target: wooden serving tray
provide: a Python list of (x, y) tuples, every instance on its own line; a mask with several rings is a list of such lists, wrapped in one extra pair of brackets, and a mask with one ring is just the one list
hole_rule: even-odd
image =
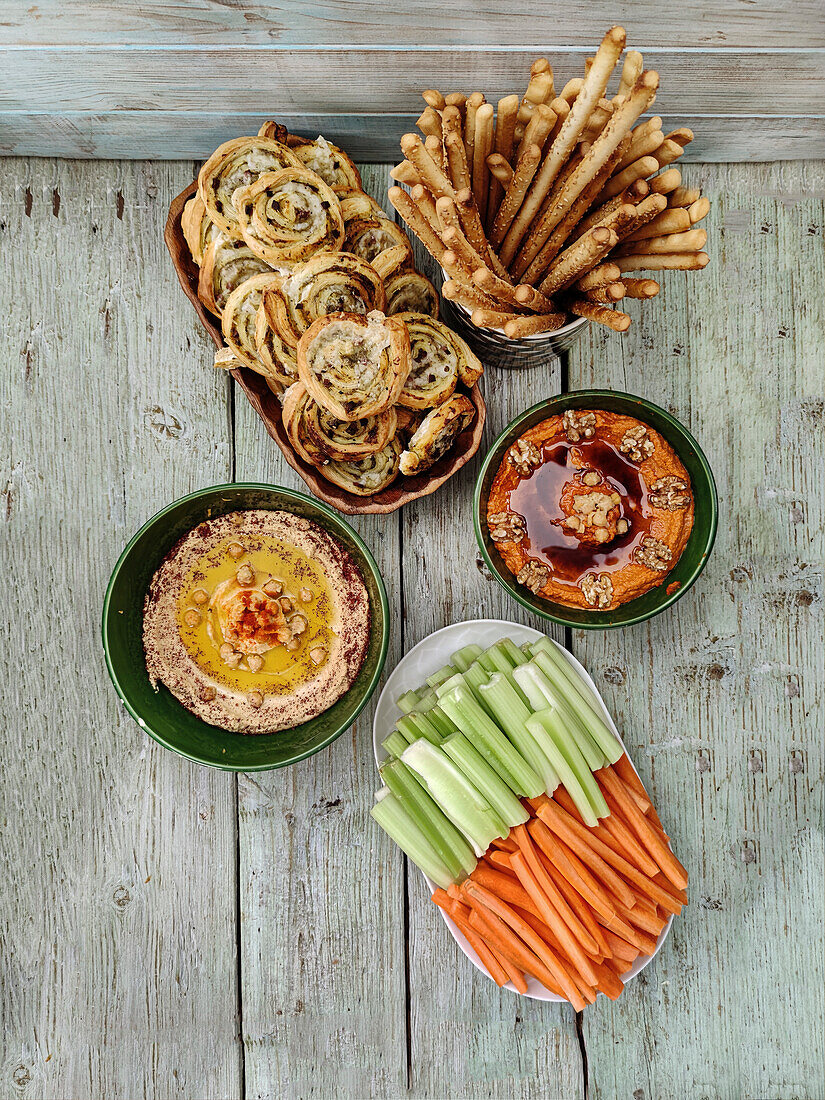
[[(240, 368), (231, 373), (264, 423), (267, 431), (279, 446), (289, 464), (300, 476), (316, 497), (346, 514), (373, 513), (389, 513), (409, 502), (432, 493), (464, 466), (479, 449), (487, 408), (477, 385), (468, 394), (476, 409), (475, 421), (459, 435), (453, 448), (431, 468), (421, 474), (410, 477), (401, 476), (387, 488), (369, 497), (362, 497), (348, 492), (328, 481), (311, 465), (299, 458), (290, 443), (282, 422), (280, 403), (270, 390), (262, 376), (249, 369)], [(195, 192), (197, 184), (193, 182), (171, 202), (164, 237), (182, 288), (192, 303), (202, 323), (219, 348), (225, 346), (219, 320), (206, 309), (197, 296), (198, 269), (192, 259), (181, 228), (181, 215), (185, 204)]]

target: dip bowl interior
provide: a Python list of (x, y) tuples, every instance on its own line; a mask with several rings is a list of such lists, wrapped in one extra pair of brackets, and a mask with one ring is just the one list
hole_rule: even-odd
[[(484, 458), (475, 486), (474, 521), (478, 543), (486, 563), (501, 586), (524, 607), (551, 621), (576, 629), (603, 629), (632, 625), (648, 619), (669, 607), (690, 588), (704, 568), (713, 546), (717, 525), (717, 493), (712, 471), (698, 443), (682, 424), (662, 408), (638, 396), (607, 390), (583, 390), (558, 395), (533, 406), (510, 423), (498, 437)], [(587, 611), (557, 603), (532, 594), (527, 588), (517, 584), (489, 535), (486, 520), (488, 500), (493, 480), (508, 449), (519, 436), (538, 423), (565, 409), (597, 409), (629, 415), (657, 430), (674, 449), (689, 473), (694, 495), (694, 523), (688, 542), (676, 565), (661, 584), (637, 598), (608, 611)]]
[[(388, 643), (388, 608), (385, 588), (376, 563), (360, 537), (335, 511), (299, 492), (264, 484), (238, 483), (205, 488), (177, 500), (152, 517), (131, 539), (115, 566), (105, 596), (102, 619), (102, 639), (108, 671), (121, 700), (138, 725), (163, 746), (201, 764), (234, 771), (258, 771), (286, 766), (319, 752), (350, 727), (375, 690), (385, 662)], [(145, 665), (142, 637), (144, 600), (151, 578), (162, 560), (179, 539), (204, 520), (234, 511), (251, 509), (284, 510), (313, 521), (344, 545), (357, 563), (369, 594), (371, 609), (370, 637), (364, 662), (353, 685), (332, 707), (309, 721), (272, 734), (244, 735), (213, 727), (186, 709), (161, 683), (157, 692), (150, 684)]]

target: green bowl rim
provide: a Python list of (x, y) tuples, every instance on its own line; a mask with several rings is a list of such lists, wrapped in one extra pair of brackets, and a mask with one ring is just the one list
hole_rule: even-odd
[[(705, 567), (714, 544), (718, 525), (718, 497), (716, 483), (708, 460), (692, 433), (674, 416), (650, 400), (628, 392), (603, 389), (585, 389), (565, 392), (538, 402), (517, 416), (501, 431), (484, 456), (475, 483), (473, 503), (473, 519), (477, 542), (485, 562), (500, 585), (525, 609), (559, 625), (573, 629), (596, 630), (616, 629), (636, 625), (657, 615), (671, 606), (691, 588)], [(520, 595), (514, 586), (503, 577), (488, 553), (481, 525), (481, 494), (484, 477), (499, 446), (505, 438), (536, 411), (564, 404), (569, 401), (585, 399), (589, 402), (614, 398), (625, 399), (655, 413), (690, 442), (710, 487), (710, 525), (706, 542), (701, 556), (691, 575), (671, 594), (666, 593), (661, 603), (654, 608), (619, 622), (578, 622), (551, 611), (540, 609)], [(634, 601), (630, 602), (623, 607), (630, 607)]]
[[(101, 636), (107, 670), (117, 693), (126, 710), (139, 727), (163, 747), (202, 766), (230, 772), (254, 772), (274, 770), (295, 764), (312, 756), (326, 748), (352, 726), (373, 695), (383, 672), (389, 647), (389, 604), (383, 576), (371, 552), (357, 532), (335, 510), (313, 497), (295, 490), (272, 484), (247, 482), (220, 483), (197, 490), (174, 500), (150, 517), (129, 540), (117, 560), (106, 588), (101, 615)], [(110, 658), (107, 625), (113, 586), (134, 545), (144, 533), (168, 513), (181, 504), (218, 491), (249, 489), (271, 491), (307, 503), (331, 520), (347, 529), (369, 565), (377, 583), (382, 614), (382, 643), (375, 671), (365, 690), (363, 699), (347, 722), (318, 745), (281, 763), (248, 765), (241, 766), (204, 760), (170, 743), (152, 730), (146, 720), (130, 703), (123, 692)]]

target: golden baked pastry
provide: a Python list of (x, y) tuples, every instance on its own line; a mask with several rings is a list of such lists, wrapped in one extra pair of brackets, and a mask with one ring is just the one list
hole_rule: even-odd
[(373, 260), (382, 252), (398, 244), (405, 248), (407, 258), (402, 266), (406, 269), (412, 267), (413, 260), (411, 244), (406, 234), (384, 211), (372, 198), (364, 193), (356, 193), (345, 196), (340, 202), (346, 229), (344, 249), (369, 261)]
[(268, 138), (255, 136), (236, 138), (221, 145), (204, 164), (198, 176), (198, 192), (211, 218), (226, 235), (238, 238), (241, 232), (233, 195), (240, 188), (247, 188), (263, 174), (291, 167), (301, 167), (301, 161), (284, 143)]
[(199, 194), (195, 193), (185, 204), (181, 217), (181, 228), (194, 262), (200, 267), (204, 253), (209, 243), (217, 237), (221, 232), (209, 216)]
[(256, 275), (246, 280), (232, 292), (227, 300), (222, 317), (222, 330), (228, 346), (243, 364), (260, 373), (266, 374), (267, 368), (257, 356), (256, 331), (257, 315), (264, 289), (283, 278), (273, 272), (269, 272)]
[(340, 462), (331, 461), (319, 468), (319, 472), (328, 480), (349, 492), (361, 496), (370, 496), (382, 490), (394, 481), (398, 474), (402, 445), (398, 439), (392, 439), (383, 450), (357, 461)]
[(241, 234), (249, 247), (269, 264), (304, 261), (319, 251), (341, 251), (344, 238), (344, 224), (339, 200), (330, 187), (315, 173), (302, 166), (262, 174), (250, 187), (239, 188), (233, 195)]
[(283, 144), (290, 146), (292, 145), (292, 139), (288, 131), (287, 127), (277, 123), (273, 120), (269, 120), (264, 122), (258, 132), (258, 136), (261, 137), (273, 139)]
[(355, 164), (345, 152), (320, 135), (314, 140), (299, 138), (293, 136), (289, 144), (295, 154), (308, 168), (316, 173), (341, 197), (350, 192), (360, 192), (362, 188), (361, 176)]
[(457, 437), (474, 419), (476, 410), (471, 401), (463, 395), (455, 395), (427, 415), (410, 440), (400, 459), (400, 472), (408, 476), (422, 472), (436, 463), (453, 445)]
[(394, 275), (385, 281), (386, 311), (388, 315), (409, 312), (425, 314), (437, 319), (439, 315), (439, 303), (438, 294), (433, 285), (425, 276), (413, 271), (406, 271)]
[(291, 348), (296, 349), (301, 336), (319, 318), (337, 312), (366, 314), (374, 310), (383, 310), (385, 303), (385, 291), (382, 283), (372, 266), (365, 260), (348, 253), (322, 253), (293, 268), (289, 276), (279, 286), (265, 293), (263, 304), (272, 327)]
[(272, 271), (269, 265), (258, 256), (241, 241), (233, 240), (220, 233), (206, 247), (200, 267), (198, 285), (198, 297), (213, 314), (220, 317), (231, 293), (247, 279), (255, 275)]
[(337, 419), (350, 421), (378, 414), (396, 403), (410, 368), (410, 344), (406, 325), (395, 317), (387, 318), (378, 311), (366, 315), (336, 313), (319, 319), (303, 334), (298, 346), (298, 370), (300, 379), (313, 398)]
[(316, 466), (330, 459), (342, 462), (358, 461), (384, 449), (395, 435), (397, 422), (396, 411), (392, 407), (379, 414), (353, 421), (340, 421), (315, 402), (302, 384), (291, 386), (284, 400), (282, 419), (290, 439), (296, 438)]
[(287, 346), (270, 324), (265, 305), (268, 288), (265, 288), (257, 313), (254, 337), (257, 357), (267, 369), (267, 377), (277, 381), (282, 389), (290, 386), (298, 380), (296, 349)]
[(301, 382), (295, 382), (284, 393), (282, 401), (282, 421), (290, 442), (299, 457), (309, 464), (320, 468), (330, 461), (329, 457), (318, 447), (303, 429), (305, 408), (314, 402)]
[(483, 369), (479, 361), (464, 341), (441, 322), (425, 314), (415, 313), (398, 313), (397, 318), (406, 324), (411, 344), (411, 367), (398, 401), (400, 405), (415, 409), (430, 409), (441, 404), (451, 396), (460, 380), (470, 388), (479, 379)]

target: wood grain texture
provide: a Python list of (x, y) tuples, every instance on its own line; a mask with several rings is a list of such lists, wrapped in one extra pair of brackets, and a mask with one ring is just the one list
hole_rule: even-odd
[[(504, 1100), (563, 1097), (567, 1100), (583, 1097), (584, 1075), (572, 1007), (517, 998), (475, 970), (461, 954), (430, 898), (421, 874), (410, 864), (408, 878), (411, 1095), (418, 1097), (497, 1098)], [(493, 580), (479, 553), (473, 529), (472, 502), (477, 460), (440, 489), (434, 508), (415, 500), (402, 511), (403, 648), (405, 652), (433, 631), (451, 623), (474, 618), (500, 618), (546, 629), (548, 624), (518, 607)], [(480, 456), (512, 418), (529, 405), (561, 390), (560, 361), (550, 358), (546, 367), (530, 371), (486, 370), (482, 383), (489, 411)], [(416, 240), (416, 265), (438, 285), (441, 276), (434, 261)]]
[(701, 184), (714, 203), (708, 221), (710, 264), (703, 273), (666, 273), (662, 295), (652, 303), (630, 303), (635, 322), (624, 341), (600, 332), (571, 359), (571, 386), (609, 385), (644, 394), (685, 420), (707, 453), (719, 485), (721, 521), (715, 551), (694, 589), (667, 614), (626, 631), (574, 636), (574, 648), (602, 689), (691, 877), (690, 902), (660, 955), (615, 1004), (601, 1002), (584, 1016), (592, 1097), (816, 1098), (825, 1095), (821, 1049), (823, 1003), (822, 656), (823, 341), (825, 292), (822, 166), (692, 167), (687, 183)]
[[(288, 770), (242, 777), (239, 786), (243, 1015), (247, 1097), (326, 1098), (330, 1096), (392, 1098), (404, 1092), (407, 1071), (406, 1040), (403, 856), (368, 816), (373, 793), (379, 784), (372, 753), (371, 731), (373, 707), (368, 705), (353, 728), (326, 751)], [(235, 406), (236, 479), (272, 482), (305, 490), (245, 400)], [(401, 657), (399, 520), (397, 514), (347, 517), (373, 552), (386, 582), (393, 617), (387, 666), (390, 670)], [(363, 169), (364, 186), (384, 203), (390, 182), (387, 168)]]
[[(56, 113), (0, 112), (0, 155), (25, 155), (104, 159), (204, 159), (229, 136), (256, 132), (268, 115), (259, 111), (228, 114), (220, 110), (195, 112), (128, 111)], [(695, 137), (680, 161), (735, 162), (811, 159), (825, 159), (825, 122), (824, 118), (782, 117), (731, 117), (698, 112), (691, 115), (661, 115), (667, 131), (686, 125), (694, 129)], [(401, 135), (414, 130), (419, 109), (407, 114), (347, 114), (275, 112), (278, 119), (292, 132), (315, 138), (320, 132), (350, 153), (355, 159), (397, 163), (400, 158), (399, 143)]]
[(192, 330), (188, 304), (178, 293), (160, 237), (169, 193), (186, 179), (187, 166), (63, 164), (9, 160), (0, 164), (0, 263), (7, 292), (2, 320), (0, 556), (8, 599), (0, 630), (5, 657), (0, 700), (4, 721), (4, 773), (0, 796), (0, 848), (5, 872), (0, 904), (0, 1095), (23, 1100), (114, 1097), (237, 1096), (240, 1085), (234, 914), (236, 825), (234, 778), (178, 759), (148, 739), (122, 710), (106, 674), (98, 631), (105, 584), (124, 543), (151, 514), (176, 496), (230, 475), (225, 382), (200, 366), (208, 351), (204, 337)]
[(399, 45), (420, 46), (425, 26), (429, 43), (468, 46), (541, 43), (540, 50), (564, 45), (592, 49), (612, 20), (626, 26), (637, 48), (653, 48), (665, 43), (732, 49), (764, 46), (767, 37), (773, 46), (806, 48), (825, 43), (822, 7), (814, 0), (802, 0), (794, 6), (794, 19), (783, 18), (789, 8), (780, 0), (758, 0), (744, 5), (733, 0), (686, 0), (678, 5), (661, 5), (653, 0), (619, 1), (608, 10), (579, 0), (552, 9), (508, 0), (475, 0), (470, 11), (429, 0), (413, 6), (395, 1), (380, 4), (380, 23), (376, 19), (376, 4), (370, 0), (309, 0), (298, 5), (282, 0), (234, 0), (231, 6), (218, 0), (161, 0), (127, 5), (111, 0), (41, 0), (35, 7), (27, 0), (6, 0), (3, 7), (3, 33), (8, 44), (32, 45), (191, 44), (296, 45), (379, 44), (389, 40)]

